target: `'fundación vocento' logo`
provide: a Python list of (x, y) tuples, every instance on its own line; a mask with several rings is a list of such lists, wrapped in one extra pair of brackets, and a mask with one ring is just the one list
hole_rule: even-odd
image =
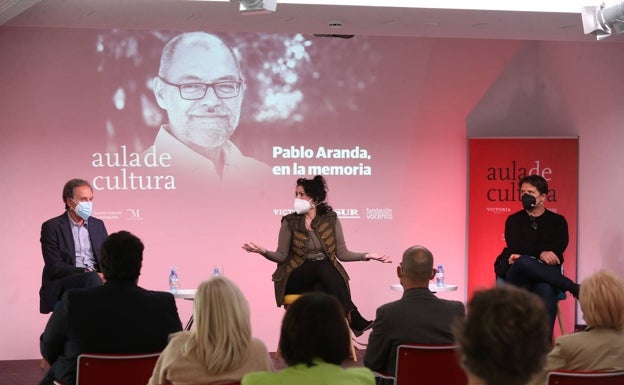
[(393, 210), (390, 208), (366, 208), (366, 218), (370, 220), (391, 220), (393, 216)]

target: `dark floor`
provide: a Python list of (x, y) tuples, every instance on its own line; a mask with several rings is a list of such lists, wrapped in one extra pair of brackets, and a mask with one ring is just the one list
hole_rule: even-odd
[(47, 365), (44, 369), (41, 366), (41, 360), (36, 359), (34, 360), (20, 360), (0, 361), (0, 384), (5, 385), (37, 385), (47, 369)]
[[(37, 385), (49, 367), (47, 365), (41, 366), (41, 359), (35, 359), (33, 360), (20, 360), (0, 361), (0, 385)], [(355, 362), (350, 359), (345, 360), (342, 366), (346, 367), (363, 366), (362, 361), (365, 350), (356, 348), (357, 361)], [(284, 368), (284, 363), (281, 358), (275, 359), (275, 353), (270, 353), (274, 360), (274, 368), (279, 369)]]

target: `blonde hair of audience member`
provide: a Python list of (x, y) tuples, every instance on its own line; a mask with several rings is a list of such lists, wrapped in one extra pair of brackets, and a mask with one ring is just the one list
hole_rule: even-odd
[(204, 363), (209, 372), (213, 374), (220, 374), (237, 368), (243, 364), (246, 358), (249, 343), (251, 339), (250, 311), (248, 303), (240, 289), (230, 280), (224, 277), (213, 277), (212, 279), (202, 282), (197, 290), (194, 303), (192, 338), (183, 346), (182, 353), (186, 355), (193, 351)]
[(506, 385), (524, 385), (543, 367), (546, 355), (550, 348), (548, 318), (544, 305), (540, 298), (528, 291), (508, 285), (503, 285), (495, 288), (476, 292), (468, 304), (467, 318), (454, 326), (454, 333), (461, 363), (469, 378), (469, 384)]
[(607, 371), (624, 369), (624, 351), (622, 343), (624, 339), (624, 281), (612, 272), (605, 270), (601, 270), (582, 280), (579, 297), (579, 301), (588, 329), (583, 332), (564, 335), (558, 337), (552, 350), (548, 355), (546, 364), (539, 375), (531, 381), (532, 385), (542, 385), (547, 383), (548, 372), (555, 370), (590, 371)]
[(579, 297), (580, 305), (584, 315), (584, 319), (588, 327), (593, 328), (608, 328), (620, 331), (624, 331), (624, 281), (612, 272), (605, 270), (601, 270), (582, 281)]

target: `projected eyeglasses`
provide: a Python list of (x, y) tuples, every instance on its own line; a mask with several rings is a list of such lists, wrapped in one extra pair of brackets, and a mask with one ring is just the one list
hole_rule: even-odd
[(189, 100), (198, 100), (204, 98), (207, 92), (208, 88), (212, 88), (214, 91), (217, 97), (224, 99), (237, 97), (240, 93), (241, 81), (224, 81), (213, 83), (187, 83), (179, 84), (171, 82), (164, 78), (159, 76), (162, 81), (167, 84), (178, 88), (182, 99)]

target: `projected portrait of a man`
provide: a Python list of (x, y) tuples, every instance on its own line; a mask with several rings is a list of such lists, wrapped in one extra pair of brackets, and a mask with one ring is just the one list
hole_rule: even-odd
[(167, 112), (169, 122), (161, 126), (154, 143), (155, 151), (159, 153), (167, 153), (171, 156), (173, 169), (185, 173), (192, 172), (193, 176), (211, 182), (227, 184), (248, 179), (252, 176), (270, 175), (269, 166), (255, 159), (243, 155), (230, 138), (238, 126), (245, 89), (245, 81), (237, 58), (232, 49), (221, 39), (215, 35), (202, 32), (191, 32), (178, 35), (169, 41), (163, 48), (158, 75), (154, 80), (154, 95), (159, 106)]

